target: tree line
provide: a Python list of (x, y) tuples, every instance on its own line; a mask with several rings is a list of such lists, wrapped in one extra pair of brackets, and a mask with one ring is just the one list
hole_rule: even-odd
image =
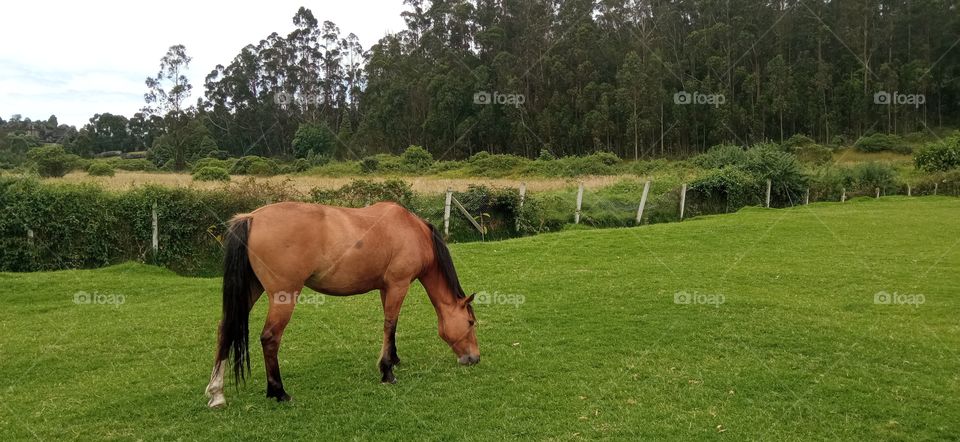
[(544, 149), (557, 156), (609, 151), (623, 158), (688, 155), (725, 142), (741, 144), (782, 140), (801, 133), (823, 143), (844, 144), (873, 132), (904, 134), (957, 124), (960, 113), (960, 47), (960, 19), (957, 2), (945, 0), (778, 0), (404, 0), (406, 30), (384, 36), (372, 48), (363, 49), (356, 34), (344, 34), (333, 22), (318, 20), (308, 8), (297, 10), (289, 34), (274, 33), (243, 48), (232, 61), (215, 67), (196, 90), (185, 78), (191, 61), (184, 46), (174, 45), (162, 59), (158, 74), (146, 79), (145, 109), (131, 117), (97, 113), (81, 130), (62, 134), (70, 150), (86, 155), (109, 150), (167, 149), (166, 158), (195, 156), (214, 150), (234, 156), (251, 155), (287, 157), (321, 154), (350, 160), (420, 144), (441, 160), (463, 158), (482, 151), (535, 157)]

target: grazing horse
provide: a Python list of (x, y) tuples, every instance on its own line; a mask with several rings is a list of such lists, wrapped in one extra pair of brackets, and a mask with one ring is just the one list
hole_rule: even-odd
[(290, 202), (265, 206), (251, 213), (238, 215), (231, 220), (226, 236), (223, 290), (223, 317), (219, 325), (215, 362), (206, 391), (210, 407), (224, 406), (226, 402), (223, 392), (225, 367), (231, 355), (235, 381), (239, 382), (250, 369), (248, 346), (248, 321), (251, 308), (263, 293), (267, 293), (269, 308), (260, 340), (262, 345), (267, 381), (266, 396), (281, 401), (291, 400), (282, 383), (277, 356), (284, 330), (291, 318), (298, 296), (305, 285), (318, 292), (335, 296), (349, 296), (379, 290), (384, 313), (383, 342), (379, 362), (382, 383), (396, 383), (392, 368), (401, 361), (397, 355), (395, 335), (400, 308), (413, 280), (419, 279), (437, 312), (439, 336), (448, 343), (462, 365), (471, 365), (479, 362), (479, 350), (475, 330), (476, 321), (471, 304), (474, 296), (466, 297), (461, 287), (449, 252), (439, 232), (431, 225), (396, 203), (379, 203), (359, 209)]

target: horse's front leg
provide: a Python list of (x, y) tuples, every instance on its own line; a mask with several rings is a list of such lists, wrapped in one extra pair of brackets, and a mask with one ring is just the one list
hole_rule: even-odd
[(380, 290), (381, 294), (381, 299), (384, 310), (384, 334), (382, 347), (379, 362), (379, 368), (382, 375), (381, 383), (396, 383), (396, 378), (393, 372), (393, 367), (401, 362), (397, 354), (396, 340), (395, 337), (399, 314), (403, 301), (407, 293), (409, 285), (400, 285), (396, 286), (390, 286)]
[(293, 398), (285, 392), (282, 382), (278, 360), (278, 353), (283, 333), (292, 316), (297, 297), (303, 288), (291, 291), (281, 291), (273, 293), (270, 297), (270, 303), (265, 325), (260, 337), (263, 350), (267, 380), (266, 397), (275, 398), (278, 402), (289, 401)]

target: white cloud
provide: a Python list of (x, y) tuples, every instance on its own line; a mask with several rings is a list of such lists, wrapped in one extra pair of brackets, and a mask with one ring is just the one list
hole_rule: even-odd
[(226, 64), (247, 44), (256, 43), (273, 32), (284, 35), (294, 28), (291, 19), (300, 6), (310, 8), (319, 21), (329, 20), (337, 24), (343, 36), (353, 32), (367, 49), (386, 34), (404, 29), (402, 0), (301, 1), (279, 0), (268, 2), (244, 0), (234, 1), (197, 1), (175, 0), (158, 3), (103, 0), (81, 2), (37, 0), (29, 2), (14, 2), (4, 5), (5, 24), (0, 29), (0, 114), (4, 119), (15, 113), (34, 119), (44, 119), (55, 113), (62, 123), (82, 125), (95, 113), (109, 112), (130, 115), (143, 106), (144, 78), (156, 74), (160, 59), (172, 44), (184, 44), (193, 60), (188, 74), (194, 89), (193, 102), (202, 92), (203, 78), (218, 64)]

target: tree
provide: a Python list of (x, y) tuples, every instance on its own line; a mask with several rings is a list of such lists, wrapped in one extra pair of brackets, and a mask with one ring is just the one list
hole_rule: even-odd
[(142, 111), (148, 115), (165, 115), (171, 112), (178, 113), (183, 112), (183, 105), (190, 95), (192, 87), (185, 74), (192, 59), (186, 53), (185, 45), (179, 44), (170, 47), (165, 55), (161, 60), (159, 71), (155, 77), (149, 77), (144, 81), (149, 90), (144, 96), (146, 104)]
[(61, 177), (75, 167), (79, 159), (76, 155), (69, 154), (64, 150), (62, 146), (54, 145), (33, 148), (27, 154), (28, 160), (35, 171), (42, 177)]
[(209, 130), (198, 120), (194, 118), (184, 117), (176, 118), (168, 116), (170, 130), (156, 139), (149, 153), (152, 160), (158, 166), (177, 171), (186, 169), (189, 163), (204, 157), (211, 152), (218, 150), (218, 146), (210, 134)]
[(326, 126), (313, 123), (304, 123), (299, 126), (292, 143), (296, 158), (306, 158), (313, 155), (326, 156), (332, 156), (336, 148), (336, 138)]

